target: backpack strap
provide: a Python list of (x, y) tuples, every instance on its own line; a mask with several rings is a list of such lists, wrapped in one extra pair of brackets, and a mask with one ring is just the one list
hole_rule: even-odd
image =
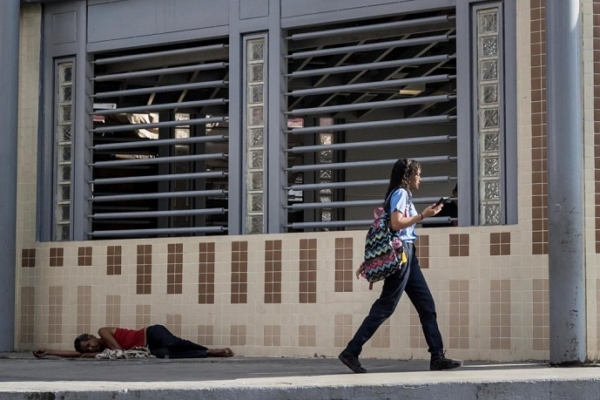
[(390, 215), (391, 215), (391, 203), (390, 206), (390, 211), (389, 214), (387, 210), (388, 206), (388, 203), (391, 202), (391, 197), (396, 190), (399, 190), (397, 189), (390, 192), (390, 193), (387, 197), (385, 201), (383, 206), (383, 210)]

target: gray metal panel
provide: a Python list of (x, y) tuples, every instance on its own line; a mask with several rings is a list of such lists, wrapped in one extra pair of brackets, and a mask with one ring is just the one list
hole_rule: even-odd
[(518, 181), (517, 168), (518, 162), (517, 158), (518, 152), (517, 127), (517, 67), (516, 50), (517, 46), (516, 37), (516, 0), (505, 0), (504, 3), (504, 71), (505, 119), (504, 123), (505, 129), (505, 191), (506, 219), (505, 223), (510, 224), (518, 224)]
[(52, 14), (52, 30), (50, 38), (52, 44), (62, 44), (73, 43), (77, 41), (77, 11), (68, 11), (66, 12), (60, 12)]
[[(229, 42), (229, 86), (239, 90), (231, 90), (229, 94), (229, 167), (228, 186), (229, 190), (228, 201), (228, 233), (232, 235), (238, 235), (242, 233), (242, 225), (244, 218), (244, 214), (242, 214), (241, 201), (243, 195), (241, 190), (242, 186), (242, 166), (243, 150), (241, 130), (242, 130), (242, 94), (239, 89), (244, 83), (244, 79), (242, 79), (242, 42), (238, 24), (236, 23), (231, 25), (231, 32)], [(230, 21), (239, 21), (239, 9), (238, 0), (230, 0)]]
[[(79, 53), (86, 55), (84, 51), (80, 51), (78, 47), (85, 44), (85, 15), (86, 1), (78, 1), (54, 3), (44, 5), (43, 12), (43, 35), (41, 60), (42, 64), (41, 78), (42, 82), (40, 95), (42, 99), (38, 139), (38, 203), (37, 207), (38, 225), (38, 239), (42, 241), (51, 241), (53, 228), (53, 213), (54, 171), (54, 111), (55, 94), (54, 85), (55, 77), (54, 72), (55, 58), (71, 57)], [(75, 121), (81, 120), (82, 115), (77, 113), (77, 109), (84, 109), (78, 105), (75, 112)], [(75, 37), (75, 42), (68, 39), (79, 32), (79, 37)], [(76, 90), (83, 81), (76, 81), (74, 85)], [(57, 23), (66, 23), (62, 26), (58, 26)], [(79, 71), (75, 70), (76, 76), (79, 76)], [(82, 97), (81, 104), (85, 102)], [(78, 43), (77, 39), (82, 39)]]
[(357, 9), (369, 7), (386, 4), (394, 4), (407, 2), (415, 0), (350, 0), (336, 1), (306, 0), (300, 1), (294, 0), (281, 0), (281, 14), (282, 18), (330, 12), (337, 12), (341, 10)]
[[(75, 120), (73, 126), (72, 185), (71, 199), (72, 209), (72, 238), (77, 241), (88, 239), (86, 232), (90, 231), (90, 221), (86, 216), (91, 213), (91, 206), (87, 199), (91, 196), (91, 188), (88, 182), (92, 180), (91, 170), (87, 164), (91, 161), (92, 155), (91, 148), (93, 144), (91, 135), (87, 132), (93, 127), (89, 115), (93, 110), (92, 100), (89, 96), (93, 91), (91, 80), (93, 76), (92, 66), (89, 62), (86, 47), (85, 36), (81, 34), (77, 47), (77, 54), (75, 68), (75, 93), (74, 104)], [(81, 33), (85, 31), (86, 22), (85, 2), (81, 2), (78, 18)]]
[(19, 75), (19, 42), (20, 4), (18, 0), (5, 0), (0, 3), (0, 59), (0, 107), (2, 111), (0, 118), (2, 145), (0, 149), (0, 185), (1, 189), (0, 194), (0, 223), (3, 235), (0, 241), (0, 256), (3, 261), (0, 268), (0, 336), (0, 351), (14, 351), (15, 310), (16, 232), (17, 156), (18, 116), (19, 93), (18, 89)]
[(287, 63), (284, 58), (287, 53), (287, 43), (284, 38), (280, 23), (281, 7), (279, 0), (271, 0), (271, 14), (268, 39), (268, 94), (267, 99), (269, 111), (267, 129), (267, 211), (267, 233), (280, 233), (284, 231), (284, 226), (287, 222), (287, 213), (285, 207), (287, 203), (287, 193), (284, 189), (287, 183), (287, 176), (285, 172), (287, 158), (283, 150), (286, 138), (283, 132), (287, 127), (287, 118), (283, 115), (287, 108), (287, 100), (285, 96), (287, 89), (287, 79), (283, 78), (287, 71)]
[[(52, 207), (47, 206), (52, 204), (53, 198), (53, 140), (52, 135), (47, 135), (47, 132), (52, 132), (53, 112), (45, 112), (46, 108), (52, 109), (54, 101), (54, 91), (53, 87), (54, 77), (54, 62), (52, 56), (52, 46), (48, 43), (49, 39), (42, 41), (41, 68), (41, 73), (40, 114), (38, 133), (38, 153), (37, 184), (38, 189), (37, 204), (38, 236), (38, 240), (43, 241), (50, 241), (52, 232)], [(45, 12), (43, 16), (43, 28), (42, 33), (44, 38), (50, 38), (52, 26), (51, 21), (52, 14), (48, 12), (51, 7), (45, 6)]]
[(160, 0), (129, 0), (115, 3), (91, 5), (88, 8), (89, 23), (88, 28), (88, 42), (90, 43), (163, 34), (168, 33), (229, 25), (229, 2), (225, 1), (172, 0), (168, 1)]
[[(44, 51), (47, 55), (56, 57), (75, 54), (77, 51), (77, 36), (79, 35), (85, 38), (85, 26), (78, 26), (79, 20), (78, 12), (82, 12), (81, 6), (85, 5), (85, 1), (78, 0), (78, 1), (56, 3), (44, 5), (43, 10), (43, 17), (44, 39), (43, 41)], [(85, 14), (85, 7), (83, 11)]]
[(459, 1), (456, 8), (457, 48), (457, 132), (461, 133), (457, 135), (457, 173), (461, 183), (458, 188), (458, 212), (459, 218), (457, 223), (461, 226), (468, 226), (476, 223), (475, 219), (478, 212), (474, 199), (478, 198), (477, 180), (474, 175), (476, 171), (473, 161), (477, 159), (477, 148), (473, 145), (474, 135), (472, 124), (473, 115), (472, 92), (472, 75), (473, 67), (471, 57), (471, 45), (470, 30), (471, 22), (470, 3), (465, 1)]
[(240, 19), (249, 19), (261, 17), (267, 17), (269, 14), (269, 0), (243, 0), (239, 2), (240, 12), (239, 10)]
[[(325, 1), (311, 0), (310, 2), (290, 0), (282, 0), (282, 9), (285, 8), (285, 14), (283, 14), (281, 24), (283, 28), (299, 27), (300, 26), (324, 24), (349, 20), (365, 19), (399, 14), (409, 12), (431, 10), (454, 7), (458, 0), (399, 0), (392, 2), (385, 0), (381, 0), (375, 6), (371, 0), (355, 0), (351, 1), (343, 0), (329, 0)], [(306, 6), (307, 2), (311, 4), (315, 3), (318, 7), (327, 7), (329, 11), (323, 10), (317, 13), (306, 11), (314, 9), (310, 6)], [(321, 3), (327, 4), (324, 6)]]
[(230, 28), (227, 25), (215, 27), (167, 33), (127, 38), (92, 43), (88, 43), (87, 50), (91, 53), (121, 49), (136, 48), (164, 44), (168, 44), (198, 40), (198, 38), (206, 39), (215, 38), (220, 38), (228, 36)]

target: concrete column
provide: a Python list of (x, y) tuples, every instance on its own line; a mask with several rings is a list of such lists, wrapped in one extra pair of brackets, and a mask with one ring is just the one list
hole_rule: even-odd
[(2, 0), (0, 4), (0, 72), (0, 134), (0, 172), (0, 226), (2, 230), (0, 237), (0, 290), (0, 351), (14, 351), (14, 346), (15, 275), (16, 211), (17, 169), (18, 92), (19, 72), (19, 44), (20, 0)]
[(586, 339), (584, 215), (582, 90), (581, 17), (580, 0), (546, 0), (547, 102), (548, 184), (549, 278), (550, 328), (550, 360), (552, 364), (563, 365), (578, 364), (586, 360)]

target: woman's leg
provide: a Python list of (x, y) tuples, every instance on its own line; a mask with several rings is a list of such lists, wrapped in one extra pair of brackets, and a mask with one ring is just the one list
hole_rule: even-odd
[[(348, 344), (345, 350), (355, 356), (359, 356), (362, 350), (363, 345), (372, 337), (382, 323), (386, 321), (392, 314), (396, 308), (411, 273), (410, 268), (398, 271), (385, 279), (380, 297), (375, 302), (372, 306), (367, 316), (355, 334), (353, 338)], [(410, 254), (408, 251), (407, 254), (410, 260)]]
[(423, 275), (416, 255), (414, 255), (411, 260), (410, 268), (411, 273), (405, 288), (406, 293), (414, 306), (419, 316), (425, 338), (429, 347), (428, 351), (434, 356), (443, 355), (444, 347), (442, 337), (437, 322), (437, 317), (434, 299)]

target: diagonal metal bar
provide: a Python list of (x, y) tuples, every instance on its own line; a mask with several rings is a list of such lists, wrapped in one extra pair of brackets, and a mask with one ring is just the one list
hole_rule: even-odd
[[(425, 65), (418, 68), (414, 71), (407, 76), (419, 76), (423, 77), (428, 76), (433, 73), (442, 66), (448, 62), (444, 61), (433, 66), (429, 66)], [(384, 93), (383, 95), (379, 95), (372, 99), (373, 102), (390, 100), (394, 98), (396, 94), (389, 95)], [(440, 89), (433, 89), (435, 90), (425, 92), (424, 95), (436, 95), (447, 94), (450, 90), (443, 91)], [(357, 117), (362, 118), (370, 113), (375, 109), (368, 109), (363, 112), (358, 113)], [(444, 87), (445, 88), (449, 87), (447, 83)]]
[[(319, 96), (310, 101), (306, 106), (308, 108), (322, 107), (329, 103), (336, 97), (337, 93), (334, 93), (329, 95)], [(376, 63), (382, 60), (391, 53), (395, 49), (391, 48), (375, 53), (371, 53), (365, 58), (364, 63), (369, 64)], [(352, 84), (358, 80), (369, 71), (366, 69), (360, 69), (354, 76), (343, 83), (345, 85)], [(408, 36), (403, 37), (407, 38)]]
[[(327, 61), (324, 68), (326, 69), (339, 66), (343, 64), (353, 53), (346, 53), (333, 57)], [(313, 83), (313, 87), (318, 87), (326, 81), (330, 74), (324, 74)], [(288, 109), (292, 109), (304, 99), (304, 96), (299, 96), (289, 107)], [(363, 44), (367, 41), (359, 41), (359, 44)]]
[[(406, 68), (406, 66), (401, 66), (391, 71), (382, 71), (379, 76), (374, 78), (374, 80), (383, 80), (383, 81), (391, 79)], [(422, 47), (415, 50), (415, 54), (414, 57), (420, 57), (426, 53), (439, 43), (432, 43)], [(347, 104), (352, 104), (360, 102), (364, 98), (366, 94), (359, 93), (351, 96), (347, 100)], [(389, 95), (387, 96), (380, 96), (376, 97), (376, 101), (383, 101), (393, 99), (396, 95)], [(449, 35), (455, 31), (454, 27), (453, 29), (452, 29), (445, 33)], [(338, 115), (334, 115), (333, 118), (339, 117)], [(360, 116), (364, 117), (368, 112)], [(416, 74), (411, 74), (411, 76), (416, 76)]]
[[(433, 103), (428, 103), (418, 106), (408, 107), (406, 111), (405, 116), (407, 118), (413, 117), (421, 114), (432, 107), (438, 103), (432, 102)], [(433, 89), (435, 90), (431, 90), (426, 94), (435, 95), (452, 92), (455, 88), (451, 81), (450, 83), (446, 84), (439, 88)], [(449, 103), (450, 105), (454, 105), (455, 108), (457, 103)]]

